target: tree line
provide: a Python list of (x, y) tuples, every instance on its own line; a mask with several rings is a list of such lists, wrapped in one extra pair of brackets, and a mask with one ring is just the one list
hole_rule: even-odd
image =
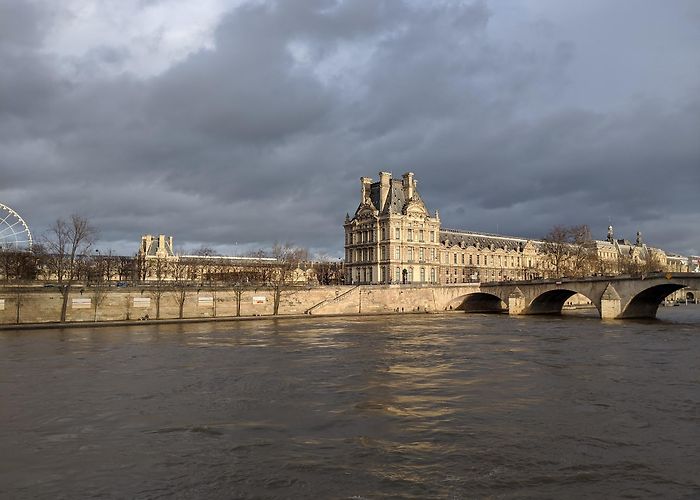
[[(58, 290), (62, 297), (60, 321), (65, 321), (70, 293), (78, 285), (89, 288), (96, 318), (98, 308), (106, 296), (108, 288), (113, 285), (145, 285), (156, 306), (156, 317), (160, 316), (161, 297), (166, 293), (173, 295), (182, 317), (187, 294), (193, 284), (210, 287), (223, 286), (236, 288), (239, 300), (244, 290), (250, 287), (266, 286), (274, 289), (274, 312), (277, 313), (283, 290), (293, 284), (300, 266), (312, 269), (320, 284), (339, 284), (344, 282), (342, 262), (309, 262), (308, 250), (289, 244), (277, 244), (269, 251), (260, 250), (250, 254), (251, 260), (243, 263), (227, 259), (206, 247), (196, 250), (192, 257), (148, 258), (139, 254), (132, 256), (119, 256), (110, 251), (100, 251), (95, 248), (99, 233), (87, 218), (74, 214), (69, 219), (59, 219), (50, 226), (30, 252), (11, 250), (0, 251), (0, 277), (5, 284), (27, 284), (41, 280)], [(271, 261), (262, 258), (276, 259)]]
[(543, 239), (540, 251), (542, 257), (544, 270), (546, 275), (553, 278), (566, 277), (573, 277), (577, 278), (598, 275), (615, 275), (622, 274), (634, 276), (640, 276), (666, 269), (666, 264), (656, 255), (648, 250), (644, 259), (637, 258), (631, 253), (620, 252), (612, 259), (602, 259), (587, 225), (579, 225), (567, 226), (557, 225), (552, 228)]

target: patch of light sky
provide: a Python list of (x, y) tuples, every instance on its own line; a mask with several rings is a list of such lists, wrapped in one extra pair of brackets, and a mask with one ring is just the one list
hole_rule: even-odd
[(315, 58), (312, 49), (307, 42), (296, 40), (289, 43), (287, 48), (297, 67), (311, 71), (322, 84), (333, 87), (340, 90), (342, 96), (350, 100), (361, 94), (363, 89), (364, 76), (368, 69), (369, 63), (383, 34), (374, 37), (352, 40), (347, 40), (335, 46), (331, 51), (325, 52), (319, 60)]
[(107, 73), (128, 73), (140, 78), (148, 78), (164, 71), (193, 52), (207, 48), (212, 48), (215, 29), (224, 14), (242, 4), (245, 0), (199, 0), (195, 2), (188, 0), (64, 0), (57, 8), (52, 0), (43, 0), (56, 14), (54, 22), (45, 39), (45, 51), (56, 56), (62, 71), (71, 72), (76, 61), (80, 61), (96, 51), (108, 49), (124, 55), (117, 63), (102, 69)]

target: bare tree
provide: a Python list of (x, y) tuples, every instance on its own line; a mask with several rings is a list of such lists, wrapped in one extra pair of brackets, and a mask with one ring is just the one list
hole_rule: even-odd
[(344, 283), (343, 262), (325, 256), (313, 263), (313, 267), (319, 284), (324, 285), (340, 284)]
[(284, 288), (292, 283), (294, 270), (298, 268), (300, 263), (308, 259), (308, 250), (304, 248), (292, 246), (294, 245), (287, 243), (283, 245), (277, 244), (273, 245), (272, 255), (276, 260), (276, 265), (272, 273), (270, 282), (273, 288), (273, 314), (278, 315), (281, 297)]
[(156, 257), (145, 262), (143, 275), (146, 277), (152, 277), (152, 286), (149, 287), (148, 293), (154, 300), (156, 308), (156, 319), (160, 319), (160, 308), (163, 295), (166, 291), (167, 283), (170, 277), (170, 271), (171, 265), (167, 258), (161, 257)]
[(97, 321), (98, 310), (106, 298), (108, 294), (109, 278), (111, 270), (110, 266), (111, 262), (111, 250), (106, 256), (96, 250), (94, 255), (91, 259), (91, 269), (88, 274), (89, 278), (89, 283), (92, 296), (93, 308), (93, 321)]
[(592, 243), (590, 231), (587, 225), (569, 226), (563, 226), (557, 225), (544, 237), (541, 249), (545, 271), (555, 277), (569, 276), (584, 276), (590, 274), (595, 267), (596, 253)]
[(5, 282), (22, 282), (31, 281), (37, 278), (39, 265), (39, 258), (41, 254), (41, 249), (37, 247), (37, 252), (29, 251), (24, 251), (0, 248), (0, 275)]
[(541, 250), (544, 255), (543, 261), (546, 265), (556, 277), (560, 277), (565, 266), (566, 261), (568, 258), (568, 228), (558, 225), (553, 227), (547, 235), (543, 239)]
[(189, 251), (188, 253), (192, 255), (203, 256), (218, 256), (219, 254), (218, 252), (210, 247), (204, 245), (196, 249)]
[(68, 222), (60, 218), (51, 226), (43, 237), (43, 242), (48, 255), (48, 262), (53, 274), (57, 279), (62, 298), (60, 321), (65, 323), (69, 295), (73, 284), (80, 275), (80, 257), (87, 255), (97, 236), (97, 232), (85, 217), (73, 214)]
[(181, 320), (184, 316), (184, 307), (187, 297), (188, 287), (191, 283), (193, 278), (192, 272), (195, 263), (187, 259), (180, 258), (176, 261), (172, 262), (171, 269), (172, 288), (175, 301), (178, 305), (178, 316)]
[(576, 277), (582, 277), (591, 275), (598, 266), (598, 256), (593, 241), (589, 227), (587, 225), (571, 226), (569, 229), (570, 256), (568, 264), (567, 274)]

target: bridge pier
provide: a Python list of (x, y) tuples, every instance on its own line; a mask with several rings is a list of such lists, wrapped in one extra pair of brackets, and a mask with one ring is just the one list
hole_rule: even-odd
[(514, 291), (509, 295), (508, 300), (508, 311), (509, 315), (519, 315), (523, 314), (526, 308), (526, 301), (524, 295), (520, 289), (521, 288), (516, 287)]
[(622, 311), (621, 299), (615, 288), (614, 288), (610, 282), (601, 296), (601, 301), (600, 314), (602, 319), (613, 319), (617, 318), (621, 315)]

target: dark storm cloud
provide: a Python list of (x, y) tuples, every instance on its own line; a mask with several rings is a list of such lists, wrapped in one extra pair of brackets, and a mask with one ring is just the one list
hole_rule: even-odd
[[(698, 213), (695, 203), (700, 180), (700, 105), (697, 92), (668, 90), (659, 78), (655, 95), (634, 94), (632, 82), (608, 82), (618, 95), (629, 85), (629, 100), (611, 105), (592, 106), (577, 74), (594, 75), (613, 61), (623, 65), (623, 40), (610, 58), (600, 52), (600, 65), (580, 66), (593, 48), (557, 29), (557, 21), (538, 17), (521, 33), (504, 34), (504, 21), (515, 14), (497, 3), (477, 2), (347, 1), (299, 0), (248, 3), (222, 17), (215, 32), (213, 47), (199, 49), (155, 77), (140, 77), (118, 71), (131, 57), (130, 49), (98, 42), (80, 58), (61, 58), (42, 46), (43, 34), (57, 14), (40, 9), (41, 4), (1, 2), (0, 57), (0, 198), (27, 216), (36, 231), (56, 217), (81, 211), (101, 228), (104, 242), (133, 252), (141, 232), (173, 234), (180, 246), (219, 245), (223, 248), (268, 246), (275, 241), (290, 241), (338, 254), (342, 244), (342, 219), (358, 205), (359, 177), (390, 169), (396, 175), (412, 169), (430, 209), (440, 209), (444, 226), (541, 237), (554, 224), (588, 223), (601, 238), (610, 219), (628, 237), (641, 228), (651, 243), (682, 251), (700, 253), (700, 236), (688, 225)], [(679, 42), (677, 54), (690, 89), (700, 90), (699, 60), (685, 60), (688, 48)], [(697, 44), (700, 35), (690, 28), (676, 38)], [(675, 30), (671, 22), (656, 29)]]

